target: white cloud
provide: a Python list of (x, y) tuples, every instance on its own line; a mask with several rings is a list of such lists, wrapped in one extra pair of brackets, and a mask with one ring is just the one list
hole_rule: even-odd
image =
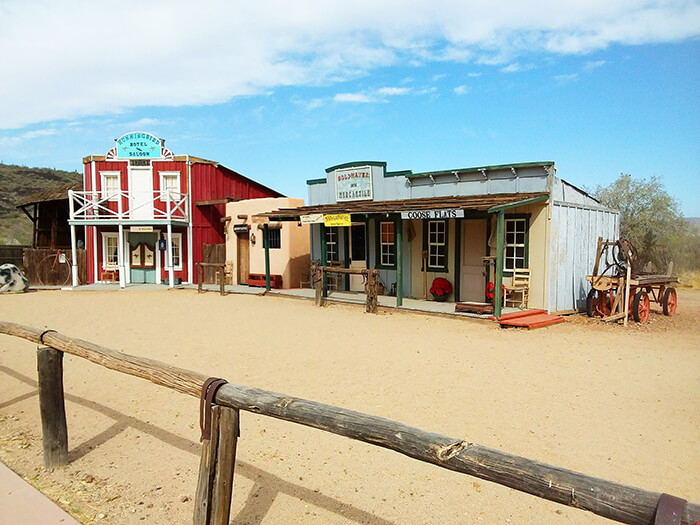
[(498, 65), (506, 70), (531, 53), (580, 54), (602, 49), (612, 44), (630, 45), (677, 41), (700, 34), (700, 3), (692, 0), (573, 0), (569, 3), (552, 0), (504, 0), (496, 4), (475, 0), (444, 0), (437, 10), (433, 1), (413, 0), (408, 10), (404, 0), (311, 1), (226, 2), (222, 0), (202, 0), (194, 7), (186, 0), (122, 0), (117, 11), (111, 4), (92, 0), (65, 0), (57, 3), (37, 0), (1, 0), (0, 67), (0, 129), (12, 129), (35, 123), (117, 113), (136, 107), (217, 104), (238, 96), (262, 93), (280, 86), (325, 85), (360, 77), (377, 68), (444, 61)]
[(479, 72), (471, 72), (466, 76), (474, 78), (479, 77), (483, 74)]
[(590, 71), (598, 68), (601, 67), (606, 64), (606, 60), (600, 60), (596, 61), (588, 61), (584, 64), (583, 69), (585, 71)]
[(470, 90), (469, 86), (465, 85), (461, 85), (454, 88), (454, 92), (458, 95), (463, 95), (468, 94)]
[(409, 88), (385, 87), (384, 87), (377, 90), (377, 93), (381, 95), (393, 96), (404, 95), (410, 93), (411, 89)]
[(500, 69), (501, 72), (509, 73), (518, 72), (522, 70), (523, 69), (521, 65), (518, 62), (510, 64), (509, 65)]
[(334, 96), (334, 101), (338, 102), (359, 103), (369, 103), (374, 102), (377, 100), (364, 93), (339, 93)]
[(567, 74), (555, 75), (554, 80), (561, 83), (570, 82), (578, 80), (578, 76), (580, 76), (576, 73), (572, 73), (574, 74)]

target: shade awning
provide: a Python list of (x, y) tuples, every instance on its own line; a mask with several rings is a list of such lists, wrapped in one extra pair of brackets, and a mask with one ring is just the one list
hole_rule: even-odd
[(376, 201), (361, 201), (290, 208), (283, 208), (273, 211), (257, 214), (256, 217), (267, 217), (273, 220), (296, 220), (302, 216), (314, 214), (375, 214), (398, 213), (410, 211), (454, 209), (487, 212), (493, 208), (513, 207), (520, 203), (524, 205), (545, 200), (550, 196), (545, 191), (536, 193), (494, 194), (479, 195), (438, 197), (414, 199)]

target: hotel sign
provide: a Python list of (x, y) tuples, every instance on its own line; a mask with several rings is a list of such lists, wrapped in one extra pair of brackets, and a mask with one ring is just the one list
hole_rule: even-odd
[(138, 132), (132, 132), (121, 136), (116, 142), (117, 154), (117, 158), (145, 159), (162, 158), (162, 141), (150, 133)]
[(464, 218), (464, 210), (460, 209), (437, 209), (435, 210), (421, 210), (401, 212), (401, 218), (404, 219), (445, 219)]
[(364, 200), (372, 200), (373, 198), (371, 166), (363, 166), (336, 170), (334, 173), (335, 178), (336, 202), (342, 202)]

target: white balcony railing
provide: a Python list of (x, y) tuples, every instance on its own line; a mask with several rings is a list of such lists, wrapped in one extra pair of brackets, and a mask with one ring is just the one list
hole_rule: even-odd
[(176, 221), (189, 222), (188, 195), (170, 191), (139, 192), (119, 191), (108, 193), (104, 192), (76, 191), (69, 190), (70, 220), (107, 221), (122, 220), (126, 221), (151, 220)]

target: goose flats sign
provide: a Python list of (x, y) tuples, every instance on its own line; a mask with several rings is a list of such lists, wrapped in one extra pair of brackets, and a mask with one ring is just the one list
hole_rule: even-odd
[(437, 209), (435, 210), (421, 210), (401, 212), (401, 219), (445, 219), (464, 218), (464, 210), (460, 209)]

